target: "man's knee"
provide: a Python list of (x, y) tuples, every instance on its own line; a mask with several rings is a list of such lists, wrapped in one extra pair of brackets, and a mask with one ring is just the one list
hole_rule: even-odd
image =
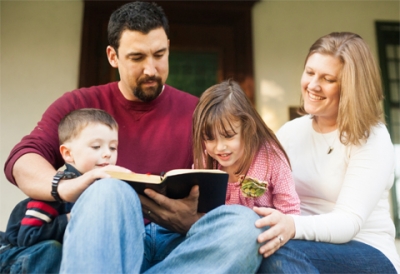
[(117, 179), (109, 178), (97, 180), (85, 190), (81, 196), (85, 199), (89, 199), (92, 198), (97, 200), (102, 199), (104, 202), (109, 201), (117, 202), (122, 201), (127, 197), (130, 199), (139, 199), (136, 193), (130, 185), (123, 181)]

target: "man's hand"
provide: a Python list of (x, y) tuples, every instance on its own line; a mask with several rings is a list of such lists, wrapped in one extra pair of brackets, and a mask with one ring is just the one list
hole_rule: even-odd
[(189, 196), (183, 199), (170, 199), (150, 189), (146, 189), (145, 193), (148, 197), (139, 194), (140, 201), (141, 200), (143, 216), (148, 219), (170, 230), (183, 234), (187, 233), (191, 226), (205, 214), (197, 212), (199, 193), (199, 186), (194, 186), (191, 190)]

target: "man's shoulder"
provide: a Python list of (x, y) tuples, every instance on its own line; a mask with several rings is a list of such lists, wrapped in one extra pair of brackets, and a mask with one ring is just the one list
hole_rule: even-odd
[[(66, 105), (73, 106), (76, 108), (95, 107), (99, 108), (99, 104), (103, 102), (107, 102), (109, 98), (115, 96), (115, 90), (118, 90), (117, 82), (113, 82), (107, 84), (88, 87), (83, 87), (79, 88), (66, 92), (53, 103), (53, 105), (57, 109)], [(69, 109), (70, 112), (73, 109)]]
[(77, 92), (85, 94), (85, 93), (89, 94), (90, 93), (98, 93), (111, 92), (116, 89), (118, 89), (118, 83), (116, 82), (113, 82), (105, 84), (101, 85), (97, 85), (88, 87), (83, 87), (73, 90), (72, 93), (76, 93)]

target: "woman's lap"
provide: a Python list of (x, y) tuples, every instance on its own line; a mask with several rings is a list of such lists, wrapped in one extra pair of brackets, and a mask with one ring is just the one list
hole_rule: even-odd
[(373, 247), (363, 243), (355, 241), (351, 241), (344, 244), (336, 244), (310, 241), (300, 240), (292, 240), (287, 243), (271, 256), (264, 259), (258, 273), (397, 273), (389, 260), (378, 250)]

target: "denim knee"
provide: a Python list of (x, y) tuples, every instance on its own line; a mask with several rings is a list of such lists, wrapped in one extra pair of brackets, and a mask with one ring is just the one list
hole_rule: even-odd
[(260, 229), (255, 227), (255, 221), (261, 218), (253, 210), (247, 207), (239, 205), (223, 205), (213, 210), (205, 215), (201, 223), (204, 221), (213, 223), (215, 225), (215, 229), (221, 230), (226, 236), (236, 238), (243, 235), (247, 235), (246, 237), (255, 243), (258, 236), (265, 229)]
[(0, 255), (0, 273), (58, 273), (60, 268), (62, 253), (62, 246), (59, 242), (52, 240), (40, 242), (30, 247), (13, 247)]
[(121, 202), (127, 198), (131, 201), (134, 200), (139, 201), (137, 194), (131, 186), (125, 182), (117, 179), (111, 178), (101, 179), (96, 181), (89, 187), (87, 189), (82, 195), (86, 195), (85, 199), (90, 199), (90, 197), (97, 200), (101, 199), (105, 202)]
[[(239, 205), (225, 205), (218, 207), (215, 211), (216, 214), (224, 215), (229, 217), (230, 221), (233, 222), (232, 225), (236, 224), (240, 224), (243, 226), (244, 223), (249, 225), (244, 226), (252, 230), (255, 228), (255, 221), (259, 219), (261, 217), (257, 214), (251, 209), (245, 206)], [(239, 229), (243, 229), (243, 227), (239, 228)]]

